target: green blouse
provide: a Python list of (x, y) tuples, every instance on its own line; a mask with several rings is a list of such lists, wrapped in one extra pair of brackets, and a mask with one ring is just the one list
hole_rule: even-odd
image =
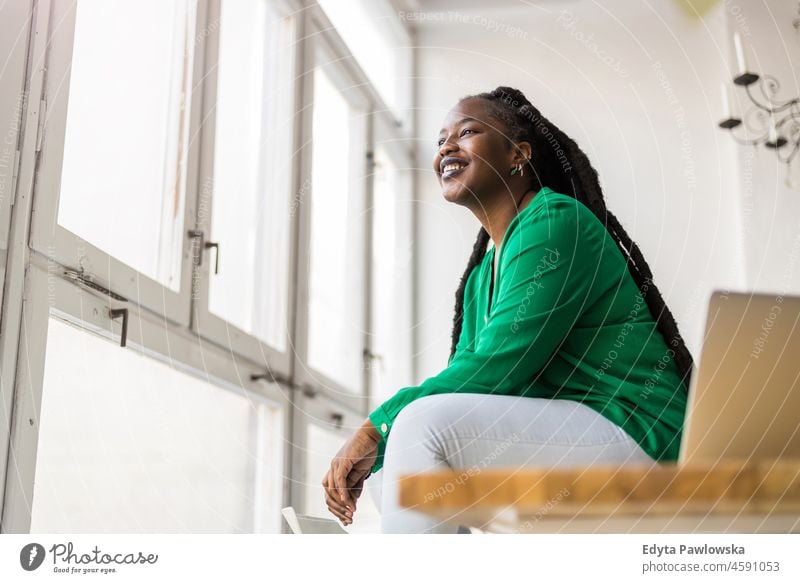
[(383, 466), (383, 455), (395, 418), (405, 405), (427, 395), (458, 392), (568, 399), (582, 402), (627, 431), (654, 460), (675, 461), (678, 455), (688, 393), (674, 360), (674, 346), (668, 346), (626, 264), (625, 256), (600, 220), (579, 200), (544, 186), (510, 222), (500, 246), (495, 291), (491, 287), (495, 248), (491, 247), (471, 273), (465, 286), (462, 331), (454, 353), (445, 369), (416, 386), (403, 388), (368, 415), (381, 437), (372, 474)]

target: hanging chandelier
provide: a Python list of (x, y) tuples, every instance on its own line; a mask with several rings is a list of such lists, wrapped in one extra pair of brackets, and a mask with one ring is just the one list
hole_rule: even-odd
[[(734, 35), (734, 43), (738, 72), (732, 80), (734, 87), (743, 88), (753, 106), (741, 118), (733, 115), (731, 107), (732, 99), (731, 86), (724, 83), (721, 87), (724, 119), (718, 123), (719, 127), (729, 131), (732, 138), (739, 144), (756, 146), (761, 145), (774, 151), (779, 161), (789, 165), (800, 147), (800, 99), (777, 100), (776, 96), (780, 90), (780, 83), (773, 75), (760, 75), (748, 70), (744, 47), (738, 30)], [(741, 126), (745, 129), (745, 135), (756, 135), (756, 138), (747, 138), (739, 135), (733, 130)], [(793, 23), (796, 29), (800, 26), (800, 19), (796, 19)], [(755, 94), (754, 87), (758, 88), (759, 95)]]

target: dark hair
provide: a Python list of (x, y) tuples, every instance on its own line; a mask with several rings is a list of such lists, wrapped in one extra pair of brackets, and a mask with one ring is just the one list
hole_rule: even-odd
[[(492, 91), (466, 96), (460, 100), (479, 98), (487, 102), (490, 114), (500, 122), (510, 142), (526, 141), (531, 144), (533, 154), (528, 162), (533, 190), (538, 191), (545, 185), (557, 192), (572, 196), (589, 208), (605, 226), (626, 257), (628, 268), (639, 288), (669, 348), (674, 351), (674, 358), (685, 386), (690, 385), (693, 361), (672, 315), (654, 282), (651, 271), (638, 246), (631, 239), (614, 215), (606, 207), (596, 170), (592, 166), (586, 155), (574, 141), (540, 113), (518, 89), (501, 86)], [(482, 226), (457, 291), (452, 334), (451, 357), (455, 352), (462, 328), (464, 291), (469, 275), (485, 256), (489, 239), (489, 233)]]

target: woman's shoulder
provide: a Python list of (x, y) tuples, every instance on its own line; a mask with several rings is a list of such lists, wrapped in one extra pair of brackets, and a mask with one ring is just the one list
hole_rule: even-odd
[(513, 236), (526, 238), (529, 233), (540, 233), (546, 238), (556, 237), (580, 237), (589, 233), (593, 233), (597, 236), (601, 236), (606, 231), (605, 227), (591, 209), (582, 202), (574, 197), (554, 190), (548, 187), (543, 187), (522, 211), (519, 216), (520, 220), (516, 224), (514, 229), (515, 233), (510, 233), (509, 238)]
[(529, 204), (533, 206), (531, 215), (539, 219), (543, 216), (548, 218), (553, 217), (557, 219), (584, 219), (592, 217), (596, 218), (592, 210), (581, 201), (573, 196), (556, 191), (551, 188), (544, 186), (536, 195)]
[(568, 259), (574, 274), (595, 272), (598, 264), (612, 260), (618, 263), (623, 258), (605, 226), (589, 207), (570, 195), (547, 188), (539, 192), (519, 215), (519, 220), (512, 223), (499, 261), (503, 264), (501, 274), (508, 269), (508, 264), (525, 255), (531, 258), (560, 256)]

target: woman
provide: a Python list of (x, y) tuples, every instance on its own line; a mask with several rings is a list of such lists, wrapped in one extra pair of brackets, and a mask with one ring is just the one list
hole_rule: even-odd
[(463, 98), (446, 116), (432, 164), (446, 200), (470, 209), (482, 225), (458, 289), (449, 366), (417, 387), (405, 387), (374, 410), (335, 456), (323, 481), (327, 508), (345, 524), (350, 524), (366, 478), (379, 499), (383, 532), (455, 532), (456, 526), (398, 506), (397, 479), (400, 475), (451, 468), (466, 470), (465, 476), (490, 466), (556, 466), (677, 460), (693, 360), (638, 248), (605, 205), (597, 174), (578, 145), (538, 112), (518, 89), (499, 87), (493, 91)]

